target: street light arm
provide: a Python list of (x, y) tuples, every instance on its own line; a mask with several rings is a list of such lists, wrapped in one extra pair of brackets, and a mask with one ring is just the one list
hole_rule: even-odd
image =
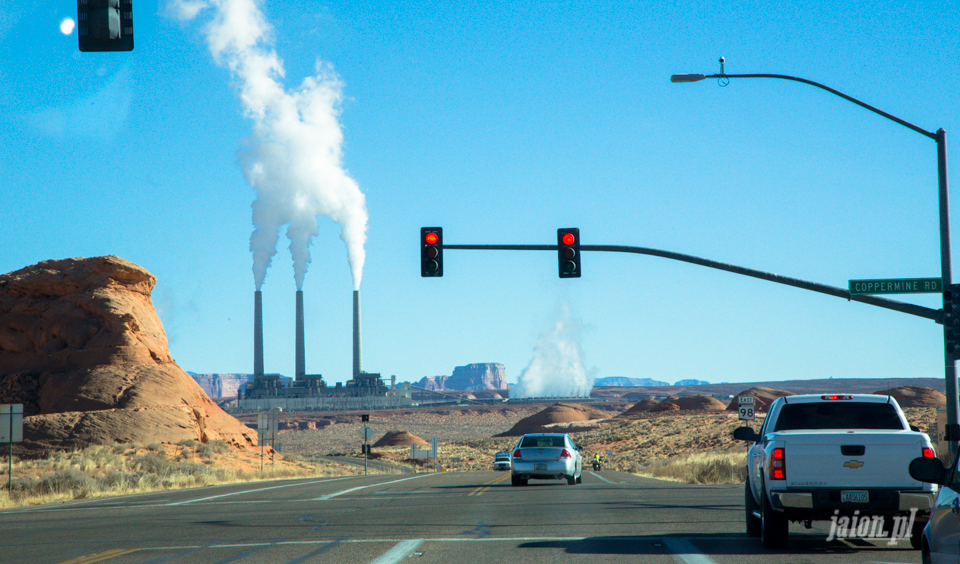
[(771, 78), (789, 80), (799, 82), (817, 87), (847, 100), (901, 125), (924, 135), (934, 140), (937, 140), (937, 134), (926, 130), (922, 128), (850, 96), (828, 86), (806, 79), (787, 75), (771, 74), (715, 74), (703, 76), (706, 78)]

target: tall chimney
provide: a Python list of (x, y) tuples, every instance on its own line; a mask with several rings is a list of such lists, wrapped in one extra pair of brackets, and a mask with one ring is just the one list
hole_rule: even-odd
[(360, 300), (359, 290), (353, 291), (353, 378), (357, 379), (358, 375), (362, 372), (362, 348), (361, 325)]
[(296, 291), (296, 340), (295, 379), (300, 380), (305, 374), (305, 351), (303, 293), (302, 290)]
[(262, 295), (260, 290), (255, 291), (254, 350), (254, 377), (263, 376), (264, 372), (263, 347), (263, 329), (262, 306)]

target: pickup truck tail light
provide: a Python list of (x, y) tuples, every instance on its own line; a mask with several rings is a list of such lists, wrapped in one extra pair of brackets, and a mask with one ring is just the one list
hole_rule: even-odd
[(785, 469), (785, 451), (782, 447), (773, 449), (769, 472), (769, 479), (774, 480), (786, 480)]
[(936, 455), (934, 449), (927, 447), (926, 447), (922, 449), (922, 456), (926, 458), (932, 458), (936, 457)]

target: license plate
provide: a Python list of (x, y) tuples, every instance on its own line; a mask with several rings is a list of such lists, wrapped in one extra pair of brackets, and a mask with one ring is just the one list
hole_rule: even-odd
[(544, 463), (538, 463), (536, 464), (535, 465), (535, 470), (545, 470), (547, 469), (547, 465)]
[(869, 503), (869, 493), (866, 491), (841, 491), (841, 502), (846, 503)]

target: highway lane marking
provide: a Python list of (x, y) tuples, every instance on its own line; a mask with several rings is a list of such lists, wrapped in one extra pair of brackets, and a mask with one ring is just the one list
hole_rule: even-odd
[(351, 492), (373, 487), (379, 487), (385, 485), (421, 478), (440, 475), (436, 473), (431, 473), (429, 474), (423, 474), (413, 477), (396, 480), (363, 486), (353, 488), (330, 494), (316, 498), (312, 501), (325, 501)]
[(504, 475), (496, 478), (485, 483), (468, 494), (468, 496), (481, 495), (486, 491), (490, 489), (490, 486), (496, 483), (503, 481), (511, 475)]
[(221, 498), (224, 497), (254, 493), (270, 490), (284, 488), (310, 485), (320, 483), (324, 483), (342, 480), (346, 479), (355, 478), (355, 476), (320, 480), (292, 484), (287, 484), (283, 485), (236, 492), (183, 501), (166, 504), (168, 506), (175, 506)]
[(696, 549), (689, 540), (682, 538), (663, 538), (663, 543), (673, 554), (675, 561), (687, 564), (715, 564), (713, 560)]
[(138, 551), (140, 549), (112, 549), (107, 551), (74, 559), (60, 563), (63, 564), (89, 564), (93, 563)]
[(590, 474), (599, 479), (609, 484), (616, 484), (616, 483), (606, 479), (602, 477), (598, 474), (595, 472), (590, 472)]
[(226, 564), (245, 557), (249, 555), (277, 545), (287, 539), (279, 539), (271, 543), (260, 546), (254, 546), (251, 548), (234, 555), (218, 561), (214, 564)]
[(175, 559), (179, 559), (190, 555), (204, 549), (214, 547), (220, 542), (219, 539), (207, 544), (207, 545), (196, 547), (185, 552), (182, 552), (150, 561), (143, 564), (160, 564)]
[(414, 540), (409, 540), (401, 541), (390, 550), (372, 562), (371, 564), (395, 564), (405, 559), (417, 549), (424, 542), (421, 538)]

